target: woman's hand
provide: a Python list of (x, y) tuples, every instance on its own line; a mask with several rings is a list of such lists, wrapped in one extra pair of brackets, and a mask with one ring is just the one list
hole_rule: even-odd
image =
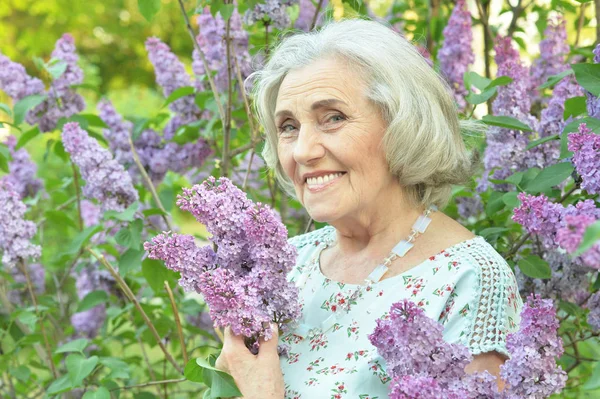
[(223, 347), (222, 351), (215, 364), (216, 368), (232, 375), (244, 399), (284, 399), (284, 383), (277, 350), (278, 342), (278, 327), (273, 323), (273, 337), (267, 341), (261, 340), (258, 355), (254, 355), (246, 348), (243, 335), (237, 336), (232, 333), (230, 328), (225, 328)]

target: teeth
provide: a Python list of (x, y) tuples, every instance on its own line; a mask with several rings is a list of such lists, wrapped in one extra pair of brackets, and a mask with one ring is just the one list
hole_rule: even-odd
[(343, 173), (333, 173), (335, 174), (330, 174), (325, 176), (321, 176), (316, 178), (312, 177), (307, 179), (307, 183), (309, 186), (316, 185), (320, 185), (325, 184), (343, 175), (341, 174)]

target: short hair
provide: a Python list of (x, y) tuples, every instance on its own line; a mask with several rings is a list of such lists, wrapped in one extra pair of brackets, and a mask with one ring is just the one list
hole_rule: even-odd
[(459, 121), (457, 109), (449, 86), (409, 41), (381, 23), (362, 19), (354, 19), (328, 23), (318, 31), (297, 33), (283, 39), (272, 51), (269, 59), (264, 68), (252, 74), (254, 107), (258, 118), (265, 131), (266, 140), (262, 155), (268, 167), (275, 172), (276, 179), (288, 194), (295, 198), (295, 190), (292, 182), (286, 175), (278, 159), (278, 136), (274, 116), (279, 88), (289, 70), (305, 67), (317, 60), (334, 56), (346, 61), (363, 75), (367, 88), (366, 97), (379, 108), (387, 126), (382, 143), (390, 171), (399, 181), (409, 199), (414, 206), (423, 206), (435, 205), (442, 208), (447, 204), (451, 196), (452, 185), (465, 183), (473, 174), (474, 159), (470, 157), (462, 137), (462, 130), (483, 130), (476, 122)]

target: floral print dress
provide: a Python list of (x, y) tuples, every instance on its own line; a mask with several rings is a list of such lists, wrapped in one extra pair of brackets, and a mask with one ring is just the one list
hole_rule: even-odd
[[(303, 318), (298, 325), (280, 337), (280, 342), (289, 345), (289, 356), (280, 358), (284, 376), (287, 399), (340, 399), (345, 398), (368, 399), (387, 399), (389, 378), (386, 373), (385, 363), (367, 338), (374, 330), (378, 318), (385, 318), (392, 304), (407, 297), (424, 309), (427, 315), (443, 324), (445, 341), (465, 344), (473, 355), (493, 351), (507, 355), (506, 334), (517, 330), (522, 303), (514, 275), (507, 263), (482, 237), (478, 236), (450, 247), (403, 273), (380, 281), (361, 291), (350, 300), (358, 285), (340, 283), (327, 278), (321, 273), (319, 261), (321, 251), (334, 241), (336, 233), (334, 227), (328, 226), (289, 240), (298, 250), (297, 264), (288, 277), (299, 287)], [(321, 326), (332, 314), (336, 315), (334, 324), (325, 332), (314, 330), (307, 334), (307, 330)]]

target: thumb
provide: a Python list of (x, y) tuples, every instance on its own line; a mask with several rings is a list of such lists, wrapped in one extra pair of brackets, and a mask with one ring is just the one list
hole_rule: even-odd
[(262, 337), (260, 341), (259, 358), (263, 354), (268, 354), (277, 353), (278, 340), (279, 336), (279, 331), (277, 323), (270, 323), (270, 327), (272, 332), (272, 337), (268, 340), (264, 340)]

